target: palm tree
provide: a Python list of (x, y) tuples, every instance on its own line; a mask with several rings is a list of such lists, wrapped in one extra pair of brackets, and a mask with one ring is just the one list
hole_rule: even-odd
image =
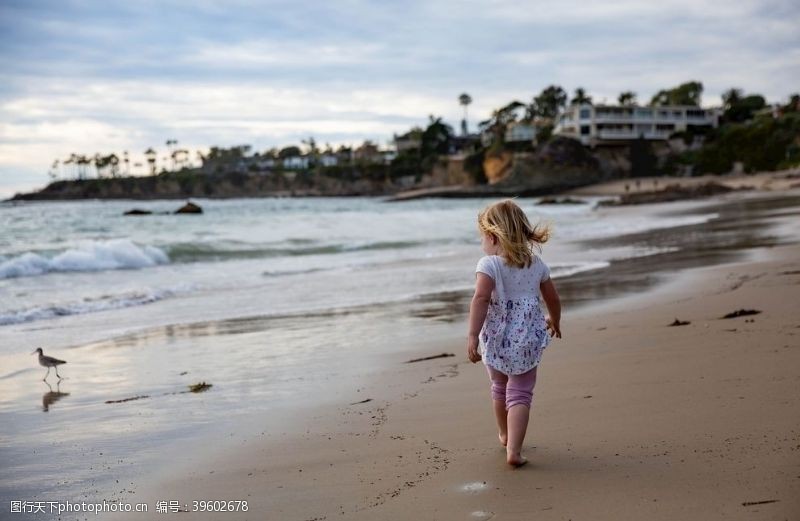
[(172, 159), (172, 171), (176, 170), (176, 165), (174, 153), (172, 147), (177, 145), (178, 141), (175, 139), (168, 139), (165, 143), (168, 149), (168, 153)]
[(743, 91), (739, 88), (731, 88), (726, 91), (722, 93), (721, 97), (725, 108), (729, 109), (735, 105), (740, 102), (743, 96)]
[(490, 132), (493, 138), (493, 142), (501, 146), (503, 142), (507, 126), (518, 119), (517, 111), (526, 106), (522, 103), (516, 100), (499, 109), (494, 110), (490, 119), (479, 123), (481, 130), (486, 132)]
[(619, 94), (618, 99), (619, 104), (623, 106), (632, 106), (636, 104), (636, 93), (630, 91), (626, 91)]
[(179, 167), (180, 167), (182, 170), (189, 159), (189, 151), (186, 149), (177, 149), (173, 151), (171, 156), (173, 161), (173, 165)]
[(125, 166), (125, 175), (128, 176), (130, 175), (130, 164), (129, 153), (127, 150), (123, 152), (123, 162)]
[(84, 155), (77, 155), (75, 161), (78, 166), (78, 178), (83, 180), (86, 176), (86, 167), (92, 163), (92, 159)]
[(571, 99), (571, 104), (576, 104), (580, 105), (585, 104), (592, 104), (592, 100), (590, 96), (587, 95), (585, 89), (580, 87), (576, 88), (574, 96), (572, 100)]
[(48, 174), (52, 181), (55, 181), (58, 177), (58, 173), (59, 169), (60, 161), (59, 159), (55, 159), (49, 171), (48, 170)]
[(149, 148), (144, 153), (145, 157), (150, 169), (150, 175), (156, 175), (156, 170), (157, 152), (151, 148)]
[[(64, 165), (75, 165), (76, 163), (76, 157), (77, 157), (75, 153), (71, 153), (69, 158), (65, 159), (63, 162)], [(71, 168), (73, 176), (74, 178), (75, 176), (75, 167)]]
[(467, 106), (472, 103), (472, 98), (466, 93), (462, 93), (459, 97), (459, 104), (464, 107), (464, 116), (461, 123), (462, 133), (463, 135), (467, 135), (468, 131), (468, 113)]
[(109, 165), (110, 165), (112, 178), (118, 177), (119, 173), (119, 167), (118, 169), (119, 162), (119, 158), (116, 154), (112, 153), (106, 158)]

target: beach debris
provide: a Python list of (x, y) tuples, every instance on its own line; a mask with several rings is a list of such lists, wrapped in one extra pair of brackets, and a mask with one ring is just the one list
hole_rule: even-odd
[(139, 209), (140, 208), (135, 208), (124, 212), (123, 216), (124, 215), (151, 215), (153, 212), (149, 210)]
[(188, 371), (183, 371), (178, 375), (183, 376), (185, 375), (188, 374)]
[(675, 320), (667, 326), (673, 327), (674, 326), (683, 326), (691, 324), (691, 322), (689, 321), (682, 321), (677, 318), (675, 318)]
[(212, 387), (212, 384), (203, 381), (198, 383), (194, 384), (188, 386), (190, 392), (195, 393), (203, 392), (207, 390)]
[(50, 368), (54, 368), (57, 376), (61, 381), (62, 377), (58, 373), (57, 366), (66, 363), (65, 361), (48, 356), (45, 356), (41, 347), (39, 347), (30, 354), (38, 354), (38, 360), (40, 365), (47, 368), (47, 372), (42, 381), (46, 381), (46, 379), (49, 375)]
[(772, 499), (770, 500), (755, 501), (749, 502), (744, 502), (743, 501), (742, 506), (750, 506), (766, 504), (773, 503), (781, 501), (776, 499)]
[(540, 200), (535, 204), (540, 205), (544, 205), (567, 204), (586, 204), (586, 201), (580, 199), (569, 197), (560, 198), (552, 197), (545, 197)]
[[(159, 396), (177, 395), (182, 394), (203, 392), (212, 387), (213, 384), (202, 381), (188, 386), (188, 390), (168, 392), (161, 393)], [(139, 395), (118, 400), (109, 400), (105, 401), (106, 404), (123, 403), (131, 401), (143, 399), (152, 397), (149, 395)]]
[(361, 401), (350, 403), (350, 405), (354, 405), (366, 403), (372, 401), (372, 398), (368, 398)]
[(441, 358), (453, 357), (456, 356), (452, 353), (441, 353), (443, 354), (433, 355), (431, 356), (414, 359), (409, 360), (404, 363), (412, 363), (429, 360)]
[(586, 395), (582, 397), (585, 399), (589, 399), (593, 397), (593, 395)]
[(104, 402), (107, 404), (122, 403), (132, 401), (149, 398), (151, 396), (149, 395), (139, 395), (137, 396), (131, 397), (118, 400), (108, 400)]
[(203, 212), (201, 207), (191, 202), (188, 202), (180, 208), (173, 213), (177, 214), (202, 214)]
[(743, 316), (747, 316), (759, 314), (762, 312), (760, 310), (746, 309), (740, 309), (733, 312), (727, 314), (720, 318), (724, 319), (728, 319), (735, 318)]

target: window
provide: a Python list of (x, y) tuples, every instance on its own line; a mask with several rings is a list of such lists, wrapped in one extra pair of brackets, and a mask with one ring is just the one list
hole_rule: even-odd
[(591, 110), (589, 109), (580, 109), (580, 119), (589, 119), (591, 116)]
[(581, 135), (589, 135), (590, 133), (590, 126), (588, 125), (582, 125), (581, 128)]

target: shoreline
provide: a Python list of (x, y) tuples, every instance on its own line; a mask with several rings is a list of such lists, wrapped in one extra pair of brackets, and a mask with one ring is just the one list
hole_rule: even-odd
[[(717, 183), (733, 189), (750, 189), (764, 191), (778, 191), (800, 187), (800, 169), (793, 168), (785, 170), (758, 172), (751, 174), (709, 174), (693, 177), (658, 176), (635, 178), (629, 177), (600, 181), (575, 188), (555, 186), (547, 187), (531, 187), (523, 185), (505, 186), (501, 183), (497, 185), (449, 185), (384, 192), (374, 190), (325, 193), (318, 189), (277, 190), (252, 196), (245, 193), (230, 195), (160, 194), (132, 196), (128, 194), (111, 195), (99, 198), (64, 196), (47, 198), (43, 188), (36, 192), (18, 193), (6, 199), (0, 199), (0, 203), (21, 204), (37, 202), (96, 201), (125, 201), (140, 202), (164, 200), (168, 201), (202, 199), (216, 200), (262, 198), (354, 198), (367, 197), (382, 198), (387, 202), (400, 202), (426, 198), (448, 198), (465, 199), (495, 197), (583, 196), (602, 196), (611, 197), (647, 191), (647, 186), (657, 191), (669, 185), (685, 188), (692, 188), (709, 182)], [(98, 181), (91, 178), (80, 182)]]
[[(284, 430), (242, 443), (241, 447), (201, 457), (175, 474), (164, 472), (136, 490), (137, 500), (169, 497), (184, 502), (202, 499), (248, 499), (251, 513), (226, 514), (236, 519), (261, 519), (267, 512), (283, 519), (410, 519), (489, 518), (538, 514), (544, 518), (641, 519), (779, 519), (800, 512), (799, 426), (792, 412), (797, 410), (800, 382), (793, 371), (800, 361), (796, 340), (800, 302), (800, 245), (753, 249), (746, 261), (682, 270), (674, 279), (641, 294), (632, 294), (564, 314), (565, 340), (552, 343), (546, 354), (524, 450), (532, 463), (515, 472), (504, 464), (502, 447), (497, 445), (485, 370), (466, 361), (458, 341), (391, 353), (379, 368), (353, 382), (338, 406), (313, 409)], [(744, 307), (763, 311), (754, 317), (719, 321), (720, 315)], [(457, 356), (408, 365), (403, 360), (449, 351)], [(675, 317), (692, 322), (684, 327), (667, 327)], [(454, 336), (463, 330), (461, 322), (452, 325)]]

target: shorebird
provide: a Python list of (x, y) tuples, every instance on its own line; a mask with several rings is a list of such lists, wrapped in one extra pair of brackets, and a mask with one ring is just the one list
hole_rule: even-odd
[(39, 364), (44, 367), (47, 367), (47, 372), (42, 381), (46, 381), (46, 379), (49, 375), (49, 371), (51, 367), (55, 369), (57, 377), (58, 375), (59, 380), (63, 378), (57, 373), (57, 366), (66, 363), (65, 361), (54, 358), (49, 356), (44, 356), (42, 348), (38, 348), (30, 354), (34, 354), (38, 352), (38, 356)]

